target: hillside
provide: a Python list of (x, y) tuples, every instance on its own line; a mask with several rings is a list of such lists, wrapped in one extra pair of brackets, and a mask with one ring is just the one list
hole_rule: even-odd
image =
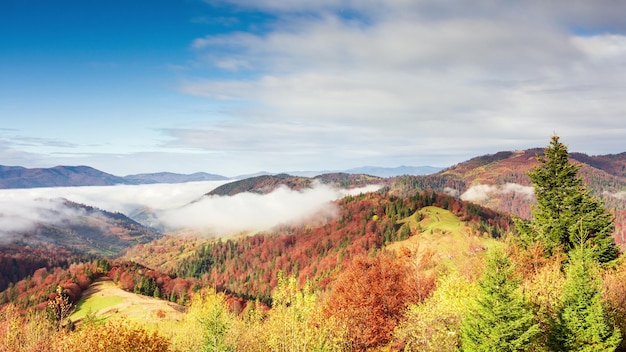
[(18, 234), (24, 241), (35, 242), (51, 243), (80, 252), (112, 257), (119, 255), (126, 249), (135, 245), (148, 242), (160, 237), (160, 234), (142, 225), (123, 214), (106, 211), (86, 205), (64, 200), (58, 200), (59, 208), (50, 211), (61, 213), (66, 212), (71, 212), (69, 217), (65, 217), (58, 223), (50, 223), (44, 222), (38, 223), (34, 230)]
[(460, 270), (479, 253), (488, 249), (502, 246), (502, 243), (491, 237), (477, 236), (472, 227), (450, 211), (437, 207), (429, 206), (420, 209), (410, 216), (399, 221), (399, 223), (410, 228), (411, 232), (416, 234), (406, 239), (389, 244), (386, 248), (391, 250), (398, 251), (402, 248), (406, 248), (416, 253), (420, 257), (428, 256), (433, 265), (437, 266), (442, 265), (453, 271)]
[[(192, 241), (188, 245), (181, 239), (160, 240), (134, 248), (124, 258), (161, 271), (169, 270), (176, 277), (198, 277), (209, 285), (246, 299), (258, 299), (269, 304), (271, 293), (277, 282), (277, 274), (280, 270), (287, 275), (296, 274), (302, 284), (309, 279), (318, 289), (326, 289), (341, 271), (357, 256), (376, 253), (388, 244), (420, 234), (423, 229), (404, 225), (409, 217), (423, 207), (434, 206), (447, 210), (463, 223), (463, 235), (469, 238), (500, 237), (510, 230), (511, 219), (491, 210), (441, 194), (423, 192), (404, 199), (381, 193), (371, 193), (359, 196), (348, 196), (336, 202), (337, 216), (322, 219), (313, 218), (305, 224), (297, 226), (285, 226), (278, 229), (250, 236), (213, 240), (199, 246)], [(195, 251), (190, 253), (189, 249), (195, 247)], [(483, 241), (475, 239), (479, 245)]]
[(207, 193), (207, 196), (217, 195), (220, 196), (232, 196), (239, 193), (248, 192), (263, 194), (269, 193), (282, 185), (289, 187), (290, 189), (299, 190), (310, 186), (312, 181), (310, 178), (293, 176), (285, 174), (280, 174), (276, 175), (264, 175), (247, 178), (222, 185)]
[(180, 321), (186, 308), (183, 306), (164, 300), (124, 291), (109, 278), (104, 277), (96, 280), (91, 284), (87, 290), (83, 292), (82, 297), (76, 304), (76, 310), (70, 317), (74, 322), (78, 322), (93, 315), (99, 319), (126, 319), (155, 327), (157, 323), (162, 324), (168, 321)]
[(33, 229), (17, 233), (7, 234), (12, 240), (6, 240), (0, 244), (0, 291), (7, 287), (9, 283), (15, 283), (31, 275), (38, 269), (43, 268), (66, 267), (72, 262), (88, 261), (101, 256), (114, 257), (120, 255), (129, 247), (159, 239), (162, 235), (150, 229), (119, 213), (112, 213), (92, 207), (63, 200), (54, 200), (56, 204), (55, 208), (50, 210), (51, 214), (59, 217), (60, 221), (54, 222), (39, 222)]
[[(392, 183), (390, 193), (405, 196), (417, 190), (430, 189), (448, 194), (489, 207), (496, 210), (514, 214), (523, 218), (530, 218), (531, 214), (530, 205), (535, 201), (527, 172), (538, 164), (537, 155), (543, 155), (543, 149), (530, 149), (524, 151), (504, 152), (476, 157), (432, 175), (399, 177)], [(579, 174), (593, 195), (602, 199), (607, 207), (616, 213), (616, 240), (623, 244), (626, 230), (626, 179), (623, 174), (626, 169), (626, 153), (603, 156), (590, 156), (580, 153), (571, 153), (571, 161), (580, 165)]]
[(232, 196), (240, 193), (247, 192), (262, 194), (266, 194), (271, 192), (280, 186), (284, 186), (294, 190), (300, 190), (311, 187), (314, 181), (339, 187), (346, 188), (362, 187), (371, 184), (383, 183), (383, 179), (378, 177), (360, 174), (334, 173), (330, 173), (316, 176), (312, 178), (297, 176), (292, 176), (287, 174), (269, 175), (264, 175), (247, 178), (222, 185), (208, 193), (206, 195)]

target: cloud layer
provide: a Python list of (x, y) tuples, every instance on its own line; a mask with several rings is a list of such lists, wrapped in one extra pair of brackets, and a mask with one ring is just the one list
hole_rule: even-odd
[(317, 184), (313, 188), (300, 191), (294, 191), (285, 187), (281, 187), (270, 193), (264, 195), (249, 193), (242, 193), (232, 196), (215, 196), (205, 197), (199, 201), (181, 208), (162, 211), (157, 216), (164, 224), (174, 229), (193, 228), (206, 230), (210, 233), (223, 234), (264, 230), (280, 224), (288, 224), (298, 222), (314, 216), (324, 219), (325, 217), (334, 215), (335, 209), (331, 202), (346, 195), (364, 193), (377, 190), (381, 186), (371, 186), (349, 190), (339, 189), (325, 185)]
[[(477, 202), (485, 200), (494, 195), (500, 194), (515, 193), (530, 199), (534, 196), (534, 191), (533, 187), (520, 185), (515, 183), (507, 183), (503, 185), (494, 185), (478, 184), (472, 186), (459, 197), (463, 200)], [(447, 191), (448, 194), (451, 191)]]
[(232, 104), (229, 119), (193, 130), (173, 129), (166, 131), (174, 140), (174, 144), (235, 153), (241, 150), (288, 150), (314, 161), (329, 147), (347, 160), (387, 157), (392, 160), (404, 160), (424, 155), (429, 162), (496, 151), (543, 146), (554, 131), (562, 135), (574, 150), (596, 153), (622, 149), (621, 140), (626, 130), (625, 109), (621, 102), (626, 93), (626, 40), (624, 23), (614, 12), (624, 5), (604, 0), (605, 6), (584, 1), (550, 3), (531, 1), (518, 5), (505, 1), (450, 2), (432, 1), (359, 1), (283, 2), (270, 0), (255, 2), (234, 0), (224, 2), (275, 14), (278, 19), (267, 31), (214, 34), (195, 39), (191, 45), (205, 61), (218, 69), (231, 72), (230, 78), (189, 79), (179, 86), (182, 92)]
[(149, 208), (152, 212), (151, 225), (165, 228), (169, 230), (194, 229), (210, 235), (228, 235), (239, 232), (264, 230), (280, 224), (293, 223), (314, 215), (325, 216), (332, 215), (334, 211), (331, 201), (338, 199), (348, 194), (358, 194), (377, 190), (380, 186), (371, 186), (349, 190), (338, 189), (326, 185), (316, 184), (314, 188), (296, 191), (285, 188), (279, 188), (271, 193), (264, 195), (244, 193), (233, 196), (214, 196), (208, 197), (203, 195), (225, 182), (221, 181), (209, 181), (178, 184), (164, 184), (129, 186), (41, 188), (10, 190), (0, 190), (0, 238), (8, 238), (16, 232), (30, 231), (39, 222), (58, 224), (79, 214), (74, 210), (67, 209), (63, 205), (60, 197), (76, 202), (97, 207), (104, 210), (123, 213), (129, 215), (143, 208)]
[[(14, 36), (0, 87), (0, 114), (6, 124), (0, 130), (0, 163), (26, 166), (89, 165), (116, 174), (168, 171), (189, 173), (203, 171), (231, 176), (262, 171), (345, 169), (367, 165), (387, 166), (416, 165), (448, 166), (485, 153), (545, 146), (555, 131), (572, 150), (596, 155), (624, 152), (626, 81), (626, 2), (614, 0), (524, 1), (496, 0), (286, 0), (210, 0), (168, 3), (121, 17), (114, 1), (95, 6), (88, 1), (72, 3), (68, 8), (84, 15), (44, 16), (57, 8), (53, 4), (25, 5), (24, 21), (7, 21)], [(54, 35), (42, 47), (39, 33), (62, 22), (66, 35)], [(83, 32), (88, 41), (77, 47), (63, 41)], [(93, 14), (104, 27), (81, 21)]]

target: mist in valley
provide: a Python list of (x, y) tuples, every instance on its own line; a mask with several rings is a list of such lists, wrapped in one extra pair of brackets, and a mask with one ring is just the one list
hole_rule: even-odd
[(65, 187), (0, 190), (0, 239), (7, 240), (19, 239), (19, 235), (33, 230), (40, 223), (57, 225), (74, 220), (84, 214), (78, 209), (70, 208), (64, 204), (63, 199), (108, 211), (122, 213), (145, 225), (167, 232), (172, 232), (184, 229), (195, 229), (200, 233), (215, 236), (225, 236), (235, 233), (266, 230), (280, 224), (294, 223), (313, 216), (333, 216), (335, 209), (332, 202), (349, 194), (358, 194), (377, 190), (381, 186), (374, 185), (348, 190), (317, 183), (312, 188), (296, 191), (281, 186), (269, 194), (243, 193), (232, 196), (205, 196), (208, 192), (229, 181), (207, 181), (175, 184), (123, 185), (113, 186)]

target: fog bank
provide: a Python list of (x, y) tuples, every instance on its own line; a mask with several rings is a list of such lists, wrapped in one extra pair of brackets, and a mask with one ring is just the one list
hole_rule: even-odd
[(30, 231), (39, 223), (59, 224), (79, 215), (76, 210), (67, 208), (61, 198), (113, 212), (119, 212), (129, 216), (139, 209), (151, 209), (150, 225), (165, 228), (169, 230), (197, 229), (216, 235), (226, 235), (236, 232), (265, 230), (279, 224), (296, 222), (317, 213), (332, 214), (334, 209), (330, 202), (350, 194), (358, 194), (377, 190), (381, 186), (371, 186), (350, 190), (340, 189), (316, 183), (313, 188), (300, 191), (294, 191), (285, 187), (281, 187), (268, 194), (243, 193), (232, 196), (203, 196), (208, 192), (230, 181), (207, 181), (176, 184), (127, 185), (83, 187), (66, 187), (0, 190), (0, 239), (12, 238), (15, 233), (24, 233)]

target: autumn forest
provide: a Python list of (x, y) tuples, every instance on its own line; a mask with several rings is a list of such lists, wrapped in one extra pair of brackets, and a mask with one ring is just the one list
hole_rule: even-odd
[[(70, 230), (40, 225), (37, 232), (57, 241), (35, 241), (37, 234), (3, 245), (0, 255), (0, 351), (626, 351), (626, 262), (623, 257), (626, 210), (623, 197), (609, 196), (626, 190), (626, 158), (618, 156), (590, 157), (570, 152), (556, 135), (545, 149), (502, 153), (479, 157), (429, 176), (386, 177), (329, 175), (314, 180), (283, 175), (252, 178), (214, 190), (213, 197), (248, 192), (266, 193), (280, 187), (302, 190), (319, 181), (347, 188), (378, 184), (377, 191), (345, 196), (331, 204), (334, 210), (315, 213), (295, 223), (285, 223), (265, 231), (220, 237), (207, 237), (178, 233), (161, 235), (120, 214), (109, 214), (108, 224), (99, 216), (97, 226), (87, 222)], [(106, 229), (112, 245), (106, 246), (96, 229)], [(86, 243), (75, 240), (81, 231), (91, 234)], [(84, 215), (95, 210), (76, 204)]]

